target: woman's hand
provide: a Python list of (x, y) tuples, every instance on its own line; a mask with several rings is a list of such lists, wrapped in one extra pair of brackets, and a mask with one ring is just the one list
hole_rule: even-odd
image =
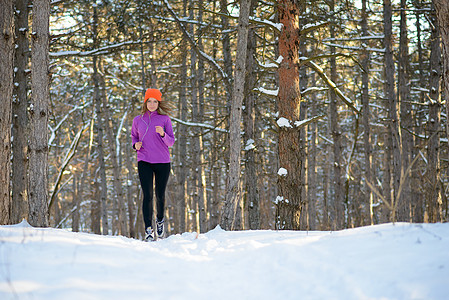
[(165, 132), (163, 128), (164, 127), (159, 126), (155, 126), (156, 132), (160, 134), (161, 137), (164, 137), (165, 136)]
[(137, 142), (137, 144), (136, 142), (134, 146), (137, 151), (141, 149), (142, 145), (142, 142)]

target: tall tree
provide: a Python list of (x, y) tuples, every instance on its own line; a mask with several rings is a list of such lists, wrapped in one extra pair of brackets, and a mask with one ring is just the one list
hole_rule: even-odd
[[(442, 80), (444, 88), (445, 93), (446, 105), (446, 112), (449, 113), (449, 58), (449, 1), (445, 0), (432, 0), (435, 6), (438, 23), (441, 36), (442, 40), (442, 55), (443, 59)], [(447, 134), (449, 135), (449, 121), (446, 125)]]
[[(410, 70), (409, 57), (409, 48), (407, 20), (407, 16), (406, 12), (407, 8), (406, 0), (401, 0), (400, 21), (400, 38), (398, 66), (398, 92), (400, 107), (401, 127), (405, 129), (401, 133), (402, 137), (401, 160), (401, 165), (403, 170), (409, 167), (412, 160), (412, 151), (414, 142), (412, 133), (412, 109), (410, 95), (410, 78), (409, 74)], [(400, 203), (398, 203), (398, 220), (405, 221), (411, 221), (410, 217), (411, 201), (412, 197), (411, 192), (410, 179), (411, 175), (401, 172), (402, 182), (402, 187)]]
[(441, 64), (440, 31), (438, 26), (434, 7), (432, 6), (432, 10), (430, 18), (431, 24), (431, 42), (429, 96), (429, 114), (427, 124), (428, 139), (427, 144), (427, 166), (424, 183), (425, 195), (425, 204), (428, 217), (428, 221), (433, 222), (441, 221), (441, 205), (440, 176), (440, 134), (441, 118), (440, 114), (441, 108), (440, 85), (441, 69)]
[[(179, 219), (177, 232), (182, 233), (186, 230), (186, 203), (187, 199), (186, 194), (186, 180), (188, 171), (186, 162), (184, 160), (187, 156), (187, 129), (185, 125), (178, 123), (177, 127), (178, 131), (177, 130), (178, 142), (174, 145), (178, 150), (179, 166), (177, 174), (178, 187), (176, 201), (177, 214)], [(188, 111), (187, 104), (187, 98), (186, 93), (188, 76), (187, 75), (187, 59), (186, 55), (181, 55), (180, 80), (179, 88), (178, 117), (182, 120), (186, 120)], [(181, 49), (187, 49), (187, 43), (186, 38), (183, 34), (181, 45)], [(187, 13), (187, 0), (183, 0), (183, 17), (186, 17)]]
[[(387, 104), (388, 116), (388, 128), (386, 136), (385, 164), (384, 187), (384, 203), (389, 209), (384, 211), (390, 216), (385, 218), (390, 221), (396, 221), (396, 207), (400, 199), (398, 198), (401, 178), (401, 148), (402, 142), (399, 119), (398, 112), (398, 106), (395, 89), (395, 83), (394, 78), (395, 72), (393, 52), (392, 9), (392, 5), (390, 0), (384, 0), (383, 3), (384, 10), (383, 14), (384, 22), (384, 46), (385, 50), (384, 59), (385, 85), (385, 99)], [(390, 163), (393, 167), (390, 174)], [(393, 182), (391, 184), (391, 178)]]
[[(308, 186), (307, 193), (308, 191), (308, 205), (307, 209), (308, 217), (308, 225), (310, 230), (317, 230), (317, 197), (316, 197), (318, 189), (317, 161), (318, 149), (318, 127), (316, 122), (312, 122), (309, 126), (310, 136), (310, 140), (308, 143), (307, 152), (308, 158), (307, 162), (308, 162), (307, 174), (308, 178), (307, 180)], [(309, 111), (311, 116), (318, 116), (318, 105), (317, 100), (316, 93), (313, 93), (310, 98), (310, 107)], [(316, 78), (315, 74), (311, 74), (309, 79), (312, 86), (314, 86), (316, 82)]]
[[(91, 158), (91, 154), (93, 145), (93, 138), (94, 134), (93, 130), (94, 124), (94, 118), (91, 118), (89, 129), (89, 137), (88, 141), (87, 150), (85, 154), (84, 160), (81, 177), (80, 177), (78, 185), (79, 185), (78, 191), (77, 191), (75, 196), (77, 201), (76, 206), (77, 204), (77, 213), (79, 214), (80, 209), (81, 201), (84, 197), (84, 193), (86, 185), (86, 183), (89, 171), (89, 163)], [(79, 224), (77, 224), (78, 226), (72, 226), (72, 230), (74, 231), (78, 231), (79, 230)], [(78, 217), (79, 218), (78, 216), (74, 217), (74, 218)]]
[[(203, 181), (204, 177), (202, 137), (201, 129), (197, 127), (192, 128), (193, 138), (192, 136), (191, 150), (192, 162), (195, 167), (192, 171), (193, 187), (194, 188), (192, 202), (197, 212), (196, 216), (198, 229), (199, 232), (206, 232), (208, 223), (207, 214), (207, 197), (205, 191), (205, 185)], [(202, 123), (202, 118), (201, 107), (203, 106), (204, 96), (204, 63), (197, 59), (197, 53), (192, 48), (191, 53), (191, 84), (192, 118), (193, 122)], [(191, 35), (194, 36), (198, 33), (197, 44), (199, 50), (203, 52), (204, 50), (202, 43), (201, 30), (196, 30), (192, 24), (191, 29)], [(189, 10), (190, 12), (190, 20), (197, 20), (201, 25), (202, 21), (202, 8), (199, 9), (198, 17), (194, 16), (193, 0)]]
[[(333, 229), (340, 229), (344, 228), (345, 218), (344, 187), (344, 181), (342, 177), (343, 173), (342, 140), (341, 139), (342, 135), (340, 130), (338, 110), (337, 100), (337, 96), (334, 90), (329, 91), (330, 96), (329, 115), (330, 126), (333, 144), (332, 148), (333, 152), (333, 160), (334, 192), (333, 214), (330, 215), (333, 216)], [(337, 69), (335, 56), (336, 52), (335, 47), (331, 47), (330, 69), (331, 75), (331, 81), (335, 83), (337, 82)], [(331, 39), (335, 39), (335, 24), (331, 23), (330, 28), (330, 35)], [(335, 15), (335, 4), (333, 0), (330, 0), (330, 12)]]
[(16, 84), (15, 89), (15, 98), (13, 102), (13, 124), (12, 131), (13, 141), (12, 148), (13, 152), (12, 171), (12, 222), (17, 223), (28, 216), (27, 177), (27, 171), (28, 167), (27, 160), (27, 137), (26, 132), (28, 120), (27, 118), (28, 92), (29, 89), (27, 71), (29, 68), (29, 57), (28, 10), (29, 0), (15, 0), (16, 14), (16, 41), (17, 47), (15, 53), (15, 80)]
[[(208, 231), (209, 220), (208, 205), (207, 207), (208, 202), (206, 190), (206, 180), (204, 158), (204, 139), (203, 141), (204, 131), (200, 129), (198, 137), (198, 141), (193, 142), (198, 144), (200, 150), (198, 154), (198, 178), (197, 183), (199, 195), (198, 199), (199, 201), (200, 232), (204, 232)], [(198, 84), (198, 103), (193, 106), (193, 113), (196, 114), (196, 118), (193, 118), (193, 121), (197, 121), (203, 123), (204, 110), (205, 80), (205, 65), (204, 60), (200, 59), (198, 62), (198, 70), (197, 74), (198, 78), (197, 82)], [(205, 48), (204, 48), (202, 35), (204, 34), (203, 29), (205, 28), (199, 27), (198, 47), (200, 51), (204, 52)], [(200, 7), (197, 21), (201, 24), (203, 22), (203, 16), (204, 12), (203, 3), (199, 2)]]
[[(212, 140), (213, 150), (211, 151), (209, 169), (210, 170), (209, 177), (210, 177), (209, 181), (212, 186), (211, 196), (207, 199), (211, 202), (208, 205), (210, 215), (209, 220), (209, 228), (215, 228), (219, 224), (220, 210), (219, 187), (220, 177), (219, 175), (221, 171), (219, 167), (219, 154), (217, 150), (220, 146), (219, 145), (219, 135), (216, 130), (214, 130), (211, 138)], [(212, 99), (214, 99), (214, 106), (213, 113), (214, 119), (217, 119), (220, 114), (220, 110), (218, 105), (220, 102), (218, 81), (217, 78), (217, 74), (213, 73), (211, 81), (213, 86), (212, 93)], [(212, 56), (215, 61), (219, 50), (217, 46), (220, 42), (215, 39), (212, 42), (213, 48), (213, 52)], [(217, 4), (218, 3), (214, 2), (214, 9)], [(215, 15), (213, 15), (213, 19), (215, 20)]]
[[(256, 158), (256, 148), (254, 145), (256, 138), (255, 128), (256, 116), (255, 106), (257, 97), (254, 88), (256, 84), (257, 76), (256, 61), (255, 57), (256, 53), (256, 34), (255, 29), (250, 28), (248, 34), (247, 57), (247, 72), (245, 82), (244, 104), (245, 108), (244, 112), (244, 130), (245, 152), (245, 189), (246, 191), (245, 204), (248, 214), (248, 221), (249, 229), (260, 229), (260, 212), (259, 197)], [(257, 5), (257, 1), (252, 0), (250, 14), (253, 13)]]
[[(300, 228), (309, 230), (310, 224), (308, 217), (309, 207), (308, 181), (309, 163), (309, 158), (306, 154), (305, 161), (302, 165), (303, 170), (300, 171), (301, 176), (300, 181), (304, 183), (304, 188), (302, 191), (301, 199), (303, 199), (301, 211), (302, 211), (300, 222), (301, 220)], [(300, 68), (299, 73), (300, 76), (299, 81), (300, 92), (303, 93), (307, 88), (309, 75), (308, 77), (306, 68)], [(307, 18), (301, 16), (306, 16), (306, 1), (298, 1), (299, 12), (301, 17), (299, 23), (300, 28), (306, 28), (307, 22)], [(306, 151), (308, 144), (307, 131), (308, 133), (308, 126), (304, 126), (299, 129), (301, 138), (299, 141), (299, 147)], [(308, 102), (304, 99), (300, 103), (300, 119), (304, 121), (307, 117), (308, 111)], [(302, 57), (308, 57), (307, 42), (305, 35), (300, 40), (299, 50)]]
[[(371, 184), (372, 184), (371, 166), (372, 160), (371, 149), (370, 122), (369, 80), (370, 54), (367, 48), (368, 46), (364, 43), (362, 48), (361, 59), (361, 63), (364, 70), (362, 74), (362, 108), (363, 106), (362, 115), (362, 119), (364, 131), (363, 141), (364, 145), (365, 176), (365, 180)], [(362, 18), (361, 22), (362, 32), (362, 36), (368, 36), (368, 26), (367, 22), (368, 18), (367, 11), (367, 0), (362, 0)], [(373, 214), (373, 192), (368, 187), (365, 193), (366, 197), (365, 202), (366, 207), (369, 207), (370, 224), (374, 225)]]
[[(98, 175), (97, 179), (99, 191), (97, 201), (99, 201), (101, 214), (102, 234), (107, 235), (109, 231), (107, 201), (107, 193), (106, 170), (104, 154), (104, 116), (103, 112), (104, 108), (102, 104), (100, 87), (101, 77), (98, 69), (99, 59), (95, 54), (93, 57), (93, 74), (92, 74), (94, 86), (94, 96), (95, 108), (98, 120), (95, 124), (97, 128), (97, 141), (98, 145), (97, 149), (98, 153), (99, 165)], [(99, 23), (97, 6), (93, 6), (93, 22), (92, 26), (93, 42), (93, 48), (97, 49), (99, 45), (98, 32), (98, 27)]]
[[(115, 136), (113, 130), (113, 124), (110, 110), (112, 109), (109, 105), (106, 93), (106, 85), (103, 75), (101, 78), (101, 99), (103, 110), (104, 121), (103, 125), (108, 141), (108, 149), (111, 149), (110, 154), (113, 174), (114, 198), (114, 216), (115, 224), (113, 233), (128, 236), (128, 229), (126, 220), (124, 194), (122, 186), (121, 171), (117, 150), (121, 146), (116, 144)], [(102, 73), (105, 74), (103, 65), (101, 62), (100, 66)]]
[[(422, 27), (421, 23), (424, 18), (423, 17), (426, 13), (422, 10), (423, 4), (421, 0), (414, 0), (413, 2), (415, 9), (415, 15), (416, 23), (415, 21), (416, 33), (416, 42), (418, 66), (417, 73), (418, 71), (418, 81), (425, 87), (426, 80), (424, 63), (424, 48), (423, 42), (424, 38), (422, 35)], [(424, 202), (422, 190), (420, 186), (422, 181), (421, 174), (416, 171), (412, 173), (412, 197), (416, 199), (412, 200), (413, 206), (413, 222), (420, 223), (424, 222)], [(422, 123), (425, 118), (424, 111), (418, 111), (415, 118), (414, 131), (417, 136), (423, 136), (424, 134)], [(419, 101), (417, 102), (424, 104), (427, 100), (424, 88), (419, 94)], [(417, 155), (419, 150), (417, 146), (413, 148), (413, 158)], [(415, 168), (419, 168), (420, 161), (418, 161)]]
[(280, 118), (284, 118), (288, 123), (281, 127), (278, 134), (278, 154), (280, 166), (288, 172), (278, 177), (278, 195), (276, 209), (276, 227), (279, 229), (300, 229), (300, 216), (303, 199), (302, 199), (304, 184), (301, 180), (303, 177), (301, 173), (304, 169), (302, 165), (305, 157), (305, 149), (300, 147), (300, 140), (304, 138), (300, 135), (300, 131), (294, 125), (295, 121), (300, 121), (300, 107), (301, 97), (299, 83), (299, 47), (300, 43), (299, 20), (300, 13), (297, 1), (293, 0), (283, 0), (278, 2), (279, 21), (283, 24), (282, 30), (279, 39), (279, 54), (283, 59), (279, 67), (279, 92), (277, 102)]
[[(199, 166), (200, 162), (199, 135), (199, 128), (196, 127), (192, 129), (193, 133), (192, 143), (190, 143), (190, 150), (192, 159), (192, 163), (195, 167), (192, 171), (192, 180), (191, 184), (193, 188), (190, 206), (190, 210), (194, 212), (194, 230), (201, 232), (200, 225), (200, 218), (199, 214), (201, 199), (201, 188), (199, 185)], [(190, 95), (192, 110), (192, 120), (196, 121), (199, 116), (198, 95), (198, 73), (197, 64), (198, 58), (195, 49), (192, 47), (190, 51)], [(189, 19), (194, 20), (196, 19), (194, 7), (194, 1), (190, 0), (189, 9)], [(195, 38), (195, 27), (192, 23), (190, 26), (190, 35)]]
[(230, 119), (230, 156), (229, 173), (226, 186), (226, 197), (221, 219), (221, 226), (226, 230), (232, 230), (240, 225), (235, 223), (237, 216), (237, 212), (239, 204), (241, 200), (240, 179), (241, 167), (240, 169), (241, 157), (241, 138), (240, 134), (241, 130), (242, 106), (243, 102), (246, 66), (247, 39), (248, 35), (249, 20), (249, 16), (251, 0), (241, 0), (239, 14), (236, 64), (234, 86), (232, 96)]
[(1, 0), (0, 5), (2, 8), (0, 12), (0, 91), (0, 135), (2, 143), (0, 150), (0, 167), (2, 171), (0, 178), (0, 224), (8, 224), (12, 221), (11, 216), (10, 178), (11, 134), (11, 129), (10, 131), (12, 105), (13, 83), (14, 32), (13, 0)]
[(48, 195), (48, 120), (49, 94), (49, 26), (50, 4), (48, 0), (37, 0), (33, 2), (33, 18), (31, 38), (32, 42), (31, 65), (31, 90), (32, 92), (30, 110), (29, 137), (29, 219), (30, 225), (42, 227), (48, 226), (48, 205), (47, 201)]

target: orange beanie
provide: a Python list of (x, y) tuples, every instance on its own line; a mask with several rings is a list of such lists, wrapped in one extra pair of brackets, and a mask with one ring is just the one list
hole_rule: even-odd
[(159, 101), (161, 101), (162, 92), (158, 89), (154, 89), (150, 88), (146, 90), (144, 101), (145, 103), (149, 98), (153, 98)]

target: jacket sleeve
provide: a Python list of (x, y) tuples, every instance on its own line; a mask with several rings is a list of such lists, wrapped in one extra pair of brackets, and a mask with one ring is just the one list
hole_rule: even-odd
[(134, 146), (135, 144), (135, 143), (139, 142), (139, 134), (137, 128), (137, 119), (136, 117), (133, 121), (131, 132), (132, 141), (132, 145), (135, 150)]
[(162, 139), (167, 146), (169, 147), (173, 146), (175, 140), (172, 126), (171, 119), (168, 117), (166, 122), (165, 123), (164, 127), (165, 135)]

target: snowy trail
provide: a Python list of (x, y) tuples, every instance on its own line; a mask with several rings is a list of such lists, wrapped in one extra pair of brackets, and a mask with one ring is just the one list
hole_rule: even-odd
[(188, 233), (173, 236), (151, 244), (123, 237), (101, 236), (55, 229), (38, 229), (22, 223), (14, 226), (0, 226), (0, 299), (221, 299), (443, 299), (449, 299), (449, 224), (387, 224), (333, 232), (253, 231), (227, 232), (217, 228), (205, 234)]

